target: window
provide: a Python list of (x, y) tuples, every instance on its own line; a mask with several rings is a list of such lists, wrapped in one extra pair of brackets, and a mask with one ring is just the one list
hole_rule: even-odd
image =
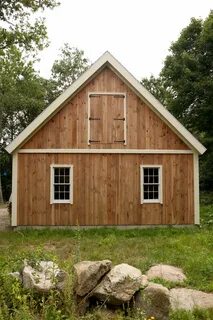
[(158, 165), (142, 165), (140, 166), (141, 178), (141, 203), (162, 203), (162, 166)]
[(50, 203), (73, 203), (73, 166), (71, 165), (53, 165), (55, 164), (51, 165), (51, 188)]

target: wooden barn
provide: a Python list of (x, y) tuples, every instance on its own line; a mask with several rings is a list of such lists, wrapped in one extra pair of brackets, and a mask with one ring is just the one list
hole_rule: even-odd
[(6, 149), (13, 156), (12, 201), (12, 226), (115, 226), (136, 227), (150, 225), (184, 225), (199, 224), (199, 179), (198, 156), (206, 151), (205, 147), (171, 115), (165, 107), (151, 94), (107, 51), (60, 96), (33, 121)]

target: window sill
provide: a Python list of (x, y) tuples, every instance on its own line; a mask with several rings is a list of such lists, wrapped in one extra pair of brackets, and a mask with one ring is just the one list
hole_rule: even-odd
[(65, 201), (61, 200), (57, 200), (59, 201), (54, 201), (49, 204), (74, 204), (69, 200), (63, 200)]
[(151, 201), (147, 200), (145, 200), (140, 204), (164, 204), (159, 200), (149, 200)]

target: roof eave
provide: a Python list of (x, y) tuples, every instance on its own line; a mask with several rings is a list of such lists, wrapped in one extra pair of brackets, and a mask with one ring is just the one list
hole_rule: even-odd
[(54, 101), (35, 119), (5, 148), (8, 153), (13, 153), (31, 136), (53, 115), (57, 112), (61, 105), (63, 105), (69, 99), (99, 71), (108, 63), (113, 68), (115, 72), (119, 74), (122, 79), (130, 85), (143, 100), (145, 100), (150, 107), (154, 112), (158, 114), (161, 119), (168, 124), (171, 129), (196, 152), (199, 154), (203, 154), (206, 150), (206, 149), (184, 126), (140, 83), (130, 72), (107, 51), (94, 63), (66, 90)]

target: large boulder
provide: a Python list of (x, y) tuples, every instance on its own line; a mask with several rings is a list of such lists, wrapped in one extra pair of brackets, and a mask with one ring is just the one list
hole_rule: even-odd
[(158, 264), (158, 265), (153, 266), (148, 270), (147, 275), (147, 276), (149, 280), (153, 280), (155, 278), (161, 278), (167, 281), (173, 282), (180, 283), (184, 282), (186, 279), (186, 277), (182, 269), (169, 265)]
[(170, 290), (170, 294), (171, 308), (174, 310), (182, 309), (186, 310), (190, 310), (190, 311), (196, 308), (201, 309), (208, 309), (213, 308), (213, 293), (207, 293), (200, 291), (191, 289), (183, 288), (175, 288)]
[(169, 316), (170, 304), (170, 295), (169, 290), (165, 287), (159, 284), (152, 283), (150, 282), (146, 288), (143, 291), (137, 292), (134, 298), (135, 300), (135, 307), (143, 310), (148, 317), (152, 316), (159, 320), (167, 320)]
[(50, 261), (39, 261), (33, 268), (30, 264), (25, 264), (25, 265), (22, 272), (22, 280), (24, 288), (33, 289), (37, 290), (37, 291), (46, 293), (53, 289), (63, 289), (64, 285), (65, 279), (67, 275), (64, 271), (60, 270), (58, 266), (54, 262)]
[(130, 301), (136, 291), (140, 289), (142, 282), (142, 275), (140, 270), (134, 267), (124, 263), (122, 263), (113, 267), (111, 271), (105, 276), (99, 285), (95, 288), (93, 292), (93, 296), (99, 300), (104, 302), (108, 304), (116, 305), (120, 305), (129, 301)]
[(110, 260), (103, 260), (101, 261), (83, 261), (78, 263), (74, 265), (75, 277), (76, 277), (75, 292), (78, 296), (84, 296), (93, 290), (97, 285), (102, 277), (109, 271), (110, 271), (111, 267), (112, 264)]

